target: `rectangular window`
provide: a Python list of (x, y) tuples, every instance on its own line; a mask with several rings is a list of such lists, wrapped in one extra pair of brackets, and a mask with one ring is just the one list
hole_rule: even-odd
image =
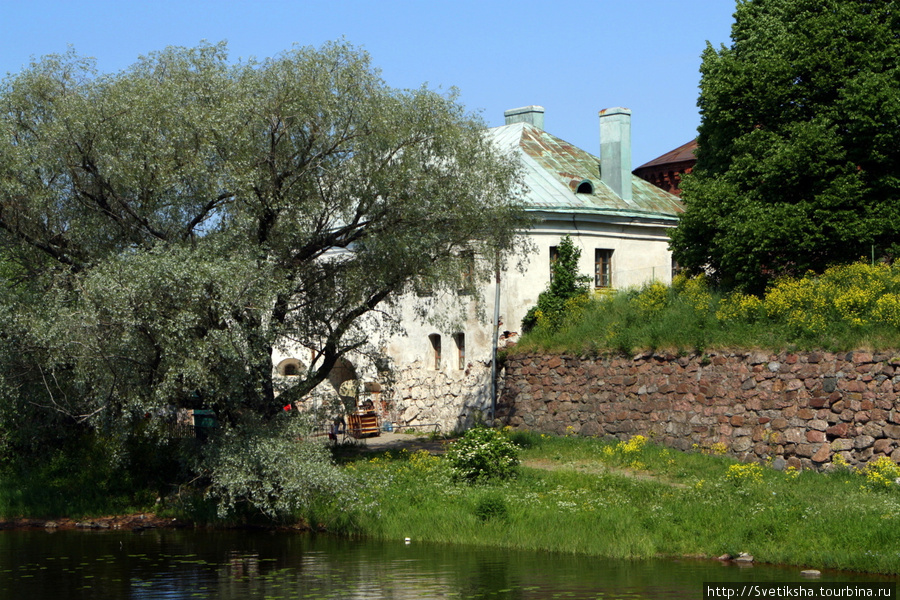
[(595, 249), (595, 288), (607, 288), (612, 287), (611, 276), (611, 263), (613, 250), (605, 249)]
[(549, 249), (549, 261), (550, 267), (549, 272), (550, 282), (552, 283), (554, 276), (554, 266), (559, 257), (558, 246), (551, 246)]
[(475, 289), (475, 257), (474, 252), (466, 251), (460, 256), (463, 260), (463, 268), (460, 277), (460, 286), (458, 292), (461, 295), (470, 295), (474, 293)]
[(429, 338), (431, 345), (431, 367), (436, 370), (441, 370), (441, 336), (438, 334), (430, 334)]
[(464, 370), (466, 366), (465, 349), (465, 333), (458, 333), (453, 335), (457, 351), (457, 368), (460, 370)]

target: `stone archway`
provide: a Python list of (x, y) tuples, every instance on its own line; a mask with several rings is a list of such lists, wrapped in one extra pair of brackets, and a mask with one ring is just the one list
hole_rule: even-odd
[(298, 359), (294, 358), (286, 358), (279, 362), (276, 366), (275, 370), (278, 375), (284, 377), (298, 377), (306, 373), (307, 369), (306, 365)]
[(358, 379), (356, 370), (353, 364), (345, 358), (341, 357), (337, 361), (329, 373), (328, 380), (334, 388), (335, 393), (340, 394), (341, 386), (345, 381)]

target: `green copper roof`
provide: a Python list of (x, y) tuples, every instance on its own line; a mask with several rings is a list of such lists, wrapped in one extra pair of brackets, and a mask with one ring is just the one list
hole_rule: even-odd
[[(489, 133), (500, 148), (506, 151), (519, 153), (524, 167), (524, 179), (528, 190), (524, 199), (528, 209), (539, 211), (639, 217), (676, 220), (685, 208), (677, 197), (631, 174), (633, 199), (626, 202), (600, 180), (601, 162), (599, 158), (528, 123), (515, 123), (490, 129)], [(576, 192), (585, 181), (589, 181), (593, 189), (589, 194)]]

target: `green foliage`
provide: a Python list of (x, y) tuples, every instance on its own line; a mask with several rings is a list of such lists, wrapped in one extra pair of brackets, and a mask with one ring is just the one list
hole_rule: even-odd
[(289, 520), (307, 516), (322, 502), (351, 503), (354, 491), (350, 480), (332, 463), (329, 451), (324, 444), (313, 439), (302, 439), (309, 431), (300, 418), (287, 417), (278, 423), (247, 422), (238, 428), (225, 430), (213, 444), (208, 445), (205, 464), (209, 470), (210, 487), (207, 495), (218, 502), (218, 515), (223, 518), (249, 512), (258, 512), (271, 519)]
[(725, 474), (725, 479), (737, 487), (741, 487), (760, 483), (763, 479), (763, 473), (762, 468), (759, 464), (753, 463), (735, 464), (729, 466)]
[(511, 442), (522, 449), (529, 449), (539, 445), (543, 442), (543, 437), (539, 434), (531, 431), (520, 429), (509, 431), (508, 435)]
[(579, 274), (578, 265), (581, 252), (572, 241), (568, 233), (560, 242), (557, 248), (558, 254), (551, 267), (553, 276), (546, 290), (539, 295), (537, 304), (528, 311), (522, 322), (522, 330), (526, 333), (539, 326), (549, 331), (559, 330), (567, 318), (575, 317), (588, 301), (589, 286), (590, 278)]
[[(90, 60), (71, 54), (46, 57), (0, 83), (0, 248), (0, 368), (0, 454), (10, 461), (46, 444), (58, 446), (70, 430), (134, 432), (148, 413), (156, 434), (164, 436), (174, 407), (214, 409), (221, 423), (232, 427), (253, 414), (273, 419), (283, 405), (301, 397), (322, 381), (346, 352), (370, 350), (370, 332), (391, 330), (394, 300), (414, 285), (425, 282), (432, 289), (457, 291), (461, 273), (484, 279), (491, 265), (472, 256), (503, 257), (511, 250), (522, 215), (518, 202), (518, 163), (499, 153), (484, 134), (484, 123), (460, 106), (456, 91), (396, 90), (381, 80), (367, 53), (341, 41), (317, 49), (298, 47), (268, 60), (230, 63), (224, 44), (162, 49), (117, 74), (97, 75)], [(312, 351), (318, 360), (276, 399), (271, 364), (273, 349), (289, 341)], [(231, 502), (252, 498), (270, 514), (289, 508), (234, 481), (221, 485)]]
[(164, 499), (172, 489), (169, 485), (170, 478), (178, 478), (182, 453), (191, 450), (176, 441), (155, 440), (146, 437), (114, 438), (82, 433), (47, 446), (40, 452), (7, 465), (0, 472), (0, 518), (23, 516), (44, 518), (65, 517), (77, 518), (155, 510), (159, 507), (157, 499)]
[(861, 474), (865, 480), (865, 485), (869, 488), (875, 490), (884, 490), (896, 492), (898, 488), (898, 479), (900, 479), (900, 466), (888, 457), (881, 456), (870, 462), (862, 469)]
[(484, 427), (477, 427), (470, 430), (461, 438), (449, 446), (445, 457), (455, 478), (470, 482), (482, 482), (493, 479), (507, 479), (514, 476), (519, 462), (518, 449), (502, 431)]
[(509, 509), (506, 501), (504, 497), (498, 493), (488, 492), (479, 498), (474, 509), (474, 514), (480, 521), (485, 522), (491, 520), (503, 522), (509, 520)]
[(699, 104), (701, 111), (696, 168), (682, 183), (687, 210), (671, 239), (677, 263), (696, 272), (710, 271), (718, 284), (759, 294), (773, 277), (824, 271), (827, 267), (871, 256), (892, 257), (897, 253), (896, 237), (900, 221), (900, 180), (896, 175), (900, 168), (900, 67), (894, 57), (900, 52), (900, 25), (893, 0), (753, 0), (737, 3), (730, 47), (707, 47), (703, 55)]
[(688, 278), (682, 275), (675, 278), (671, 287), (653, 282), (638, 290), (622, 291), (594, 300), (578, 318), (556, 332), (537, 330), (524, 337), (517, 346), (518, 350), (585, 352), (618, 351), (626, 354), (638, 349), (689, 351), (701, 352), (709, 348), (732, 347), (782, 349), (800, 348), (845, 351), (864, 347), (896, 348), (900, 340), (900, 267), (877, 264), (857, 263), (828, 269), (820, 275), (809, 272), (801, 278), (782, 277), (772, 282), (765, 294), (759, 297), (736, 291), (724, 295), (711, 288), (705, 277)]

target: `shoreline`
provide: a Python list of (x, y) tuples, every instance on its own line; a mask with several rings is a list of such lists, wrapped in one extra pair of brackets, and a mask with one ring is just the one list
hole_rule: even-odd
[[(194, 529), (232, 531), (236, 530), (311, 533), (316, 532), (311, 528), (303, 524), (287, 525), (232, 525), (202, 526), (175, 518), (160, 517), (152, 513), (135, 513), (126, 515), (104, 516), (91, 519), (77, 519), (67, 518), (49, 519), (21, 518), (0, 520), (0, 531), (34, 531), (43, 530), (48, 532), (63, 531), (129, 531), (136, 533), (154, 529)], [(651, 558), (671, 560), (697, 560), (741, 567), (751, 567), (756, 564), (801, 569), (797, 572), (816, 580), (822, 572), (834, 572), (853, 573), (878, 577), (892, 577), (876, 571), (865, 571), (830, 568), (814, 569), (815, 575), (807, 575), (810, 567), (789, 563), (757, 561), (752, 557), (723, 555), (719, 556), (710, 556), (698, 554), (687, 554), (679, 555), (659, 554)], [(316, 533), (325, 533), (344, 538), (341, 534), (322, 529)], [(589, 553), (585, 555), (600, 558), (613, 558)], [(456, 542), (438, 542), (455, 546)], [(545, 552), (554, 552), (550, 549), (544, 549)], [(632, 560), (647, 560), (645, 557)], [(499, 549), (503, 546), (490, 546)]]
[(175, 529), (193, 527), (193, 524), (173, 518), (160, 517), (153, 513), (133, 513), (135, 514), (107, 516), (93, 518), (75, 519), (66, 517), (49, 519), (40, 519), (24, 517), (0, 520), (0, 530), (129, 530), (137, 532), (149, 529)]
[[(201, 525), (194, 522), (170, 517), (161, 517), (153, 513), (147, 512), (79, 519), (65, 517), (50, 519), (44, 519), (21, 517), (13, 519), (0, 519), (0, 531), (15, 530), (27, 531), (25, 530), (68, 531), (76, 530), (87, 531), (130, 531), (136, 533), (153, 529), (197, 529), (231, 531), (236, 530), (314, 532), (306, 523), (286, 524), (288, 525), (268, 524)], [(319, 534), (326, 531), (319, 529)]]

